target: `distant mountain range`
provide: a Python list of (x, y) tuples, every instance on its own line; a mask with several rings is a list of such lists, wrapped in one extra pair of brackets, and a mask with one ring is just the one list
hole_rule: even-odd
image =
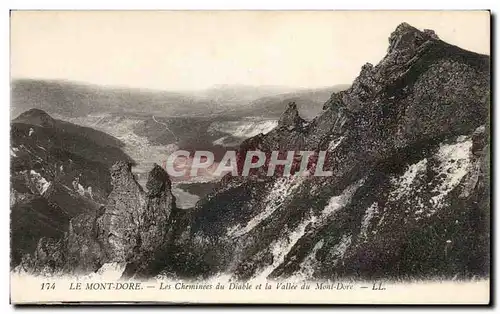
[[(224, 116), (260, 116), (264, 114), (269, 117), (268, 113), (275, 116), (279, 116), (283, 109), (283, 103), (290, 99), (298, 101), (301, 109), (309, 116), (313, 116), (319, 112), (322, 105), (328, 98), (331, 93), (347, 87), (343, 85), (329, 88), (313, 89), (296, 89), (281, 87), (260, 87), (233, 85), (218, 85), (207, 90), (188, 92), (178, 92), (104, 87), (95, 85), (89, 85), (67, 81), (23, 79), (12, 80), (11, 87), (11, 117), (15, 117), (21, 113), (32, 108), (42, 109), (50, 114), (56, 114), (68, 117), (78, 117), (90, 114), (107, 113), (148, 114), (162, 117), (203, 116), (211, 115)], [(312, 113), (308, 114), (309, 109)]]

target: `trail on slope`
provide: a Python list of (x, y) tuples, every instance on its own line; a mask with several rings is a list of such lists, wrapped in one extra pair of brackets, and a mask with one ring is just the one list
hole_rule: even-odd
[(176, 142), (180, 141), (179, 140), (179, 139), (174, 132), (170, 129), (166, 123), (160, 122), (157, 120), (156, 119), (154, 115), (152, 117), (153, 121), (155, 121), (155, 122), (164, 126), (166, 130), (170, 132), (174, 137)]

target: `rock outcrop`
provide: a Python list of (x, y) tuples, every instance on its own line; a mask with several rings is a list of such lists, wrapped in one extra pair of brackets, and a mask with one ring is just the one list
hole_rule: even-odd
[[(190, 231), (192, 246), (210, 251), (211, 260), (204, 259), (204, 266), (214, 273), (227, 272), (242, 280), (256, 276), (280, 278), (300, 275), (306, 278), (329, 278), (340, 276), (371, 278), (418, 278), (486, 275), (489, 271), (489, 197), (488, 124), (490, 101), (490, 57), (463, 50), (442, 41), (431, 31), (420, 31), (403, 22), (390, 36), (388, 53), (377, 66), (365, 64), (350, 89), (333, 94), (324, 107), (324, 112), (308, 124), (298, 127), (300, 120), (293, 105), (286, 109), (278, 127), (267, 134), (245, 141), (263, 151), (311, 150), (327, 152), (326, 170), (334, 172), (331, 177), (249, 178), (225, 178), (223, 186), (197, 204)], [(211, 246), (203, 245), (202, 239), (208, 240)]]
[(121, 149), (122, 143), (117, 139), (100, 131), (55, 119), (42, 110), (33, 109), (25, 112), (12, 121), (10, 132), (11, 137), (10, 156), (11, 165), (10, 172), (11, 194), (11, 232), (12, 249), (11, 253), (12, 268), (19, 264), (23, 255), (27, 253), (32, 253), (41, 237), (60, 238), (68, 230), (69, 220), (81, 214), (94, 212), (105, 202), (111, 190), (109, 167), (118, 160), (133, 161)]
[(324, 169), (332, 171), (332, 176), (266, 176), (264, 171), (257, 170), (248, 177), (224, 177), (214, 191), (199, 201), (193, 210), (176, 211), (168, 176), (162, 168), (155, 166), (149, 176), (146, 193), (135, 180), (127, 162), (116, 163), (111, 169), (112, 191), (105, 205), (93, 214), (73, 219), (63, 241), (42, 239), (36, 249), (35, 260), (28, 260), (37, 270), (56, 271), (62, 267), (90, 271), (110, 262), (127, 265), (124, 276), (151, 276), (158, 273), (172, 277), (201, 278), (226, 272), (237, 279), (268, 278), (332, 279), (343, 277), (362, 279), (393, 279), (466, 278), (489, 275), (490, 213), (490, 162), (489, 155), (490, 57), (467, 51), (441, 41), (432, 30), (420, 31), (403, 22), (390, 36), (388, 54), (376, 65), (366, 64), (349, 89), (333, 94), (324, 106), (324, 112), (306, 124), (292, 102), (286, 110), (274, 130), (243, 141), (237, 154), (239, 170), (247, 151), (327, 151)]
[(175, 207), (175, 200), (171, 192), (171, 183), (166, 171), (156, 164), (149, 174), (146, 186), (148, 191), (144, 192), (141, 186), (136, 182), (131, 170), (131, 165), (123, 162), (114, 165), (111, 170), (113, 190), (109, 197), (102, 216), (98, 220), (99, 238), (103, 245), (110, 261), (119, 263), (126, 262), (131, 264), (134, 272), (138, 272), (137, 267), (146, 268), (154, 261), (157, 254), (161, 255), (168, 242), (167, 236), (169, 229), (171, 217)]
[(98, 218), (99, 239), (103, 244), (111, 262), (121, 262), (133, 259), (136, 253), (134, 250), (140, 246), (140, 236), (139, 232), (140, 218), (146, 207), (146, 195), (142, 188), (136, 181), (131, 171), (131, 165), (125, 162), (117, 162), (110, 170), (113, 189), (110, 194), (102, 216)]
[(158, 164), (151, 170), (146, 187), (148, 191), (144, 191), (136, 181), (131, 171), (131, 164), (127, 162), (118, 162), (110, 169), (113, 189), (110, 194), (106, 205), (93, 212), (80, 215), (70, 220), (68, 231), (62, 239), (41, 238), (33, 256), (25, 256), (19, 268), (25, 271), (38, 273), (42, 272), (56, 274), (63, 273), (88, 274), (96, 271), (105, 264), (114, 263), (126, 265), (124, 276), (146, 276), (158, 271), (158, 267), (165, 267), (162, 257), (167, 253), (169, 240), (169, 233), (173, 229), (171, 220), (175, 212), (175, 199), (171, 192), (171, 183), (167, 174)]

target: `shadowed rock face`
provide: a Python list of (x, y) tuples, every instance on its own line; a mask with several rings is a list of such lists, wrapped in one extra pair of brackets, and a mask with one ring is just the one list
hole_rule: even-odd
[(66, 271), (77, 273), (90, 273), (99, 269), (106, 260), (106, 256), (101, 244), (97, 240), (98, 231), (97, 218), (102, 212), (102, 207), (97, 213), (85, 214), (80, 215), (70, 220), (68, 235), (66, 239), (66, 252), (67, 256), (66, 263)]
[(11, 264), (13, 268), (20, 263), (23, 255), (34, 251), (41, 237), (61, 238), (68, 229), (70, 219), (82, 214), (95, 212), (105, 201), (111, 190), (111, 183), (109, 169), (116, 161), (122, 160), (133, 161), (121, 149), (123, 143), (106, 133), (53, 118), (42, 110), (32, 108), (12, 120), (10, 131), (10, 144), (11, 220)]

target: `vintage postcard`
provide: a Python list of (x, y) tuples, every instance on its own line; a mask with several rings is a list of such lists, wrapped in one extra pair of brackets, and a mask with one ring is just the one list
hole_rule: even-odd
[(490, 11), (11, 11), (10, 190), (11, 302), (15, 304), (99, 303), (282, 304), (490, 304), (490, 110)]

